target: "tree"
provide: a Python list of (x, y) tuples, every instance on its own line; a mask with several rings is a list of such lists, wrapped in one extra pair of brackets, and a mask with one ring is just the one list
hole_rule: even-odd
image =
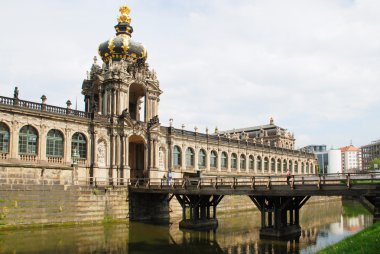
[(376, 157), (378, 158), (374, 158), (369, 164), (369, 169), (376, 170), (380, 170), (380, 157)]

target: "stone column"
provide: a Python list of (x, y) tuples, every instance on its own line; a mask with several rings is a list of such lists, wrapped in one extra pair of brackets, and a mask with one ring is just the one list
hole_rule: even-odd
[(12, 128), (8, 128), (10, 129), (10, 140), (9, 147), (10, 157), (14, 159), (16, 159), (18, 154), (18, 142), (19, 126), (16, 124), (18, 123), (13, 122), (12, 124)]
[(159, 154), (158, 156), (159, 152), (159, 149), (157, 144), (157, 140), (155, 138), (153, 141), (153, 166), (154, 168), (158, 168), (158, 160)]
[(126, 180), (130, 177), (130, 173), (129, 156), (129, 143), (128, 136), (124, 136), (124, 147), (125, 145), (124, 154), (124, 174), (123, 178)]
[(102, 94), (101, 89), (99, 89), (98, 102), (98, 113), (102, 113), (103, 103), (102, 98)]
[(195, 171), (199, 170), (199, 154), (200, 150), (199, 148), (195, 148), (194, 151), (194, 169)]
[(44, 127), (42, 127), (39, 132), (38, 141), (38, 155), (37, 157), (41, 158), (39, 159), (45, 161), (47, 160), (46, 151), (46, 140), (47, 136), (46, 135), (46, 131)]
[(64, 158), (63, 156), (64, 162), (69, 163), (71, 164), (72, 160), (71, 159), (71, 131), (66, 129), (65, 131), (64, 142)]

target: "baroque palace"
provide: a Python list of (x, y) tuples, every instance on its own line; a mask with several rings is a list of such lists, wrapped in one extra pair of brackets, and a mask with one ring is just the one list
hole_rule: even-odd
[(0, 166), (8, 169), (8, 174), (14, 171), (25, 172), (37, 178), (52, 179), (62, 184), (83, 179), (99, 182), (103, 181), (115, 184), (123, 184), (128, 178), (161, 178), (171, 171), (174, 178), (189, 175), (217, 176), (268, 175), (284, 174), (288, 169), (294, 174), (314, 174), (318, 166), (313, 154), (295, 150), (293, 134), (275, 125), (272, 118), (267, 125), (221, 132), (216, 129), (213, 133), (187, 130), (161, 126), (158, 111), (162, 91), (155, 72), (150, 69), (147, 60), (147, 51), (143, 45), (131, 40), (132, 28), (129, 8), (125, 5), (120, 8), (118, 23), (115, 27), (116, 35), (99, 45), (99, 54), (103, 62), (100, 66), (96, 57), (86, 80), (83, 81), (82, 90), (85, 103), (85, 111), (78, 111), (71, 108), (71, 102), (67, 101), (67, 107), (57, 107), (46, 104), (46, 97), (42, 95), (40, 103), (21, 100), (16, 87), (13, 98), (0, 96)]

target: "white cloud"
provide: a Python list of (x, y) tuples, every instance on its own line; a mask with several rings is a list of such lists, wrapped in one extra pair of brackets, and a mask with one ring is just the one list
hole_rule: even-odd
[[(150, 65), (157, 71), (164, 93), (161, 99), (161, 121), (166, 125), (169, 118), (173, 117), (178, 128), (183, 122), (191, 130), (195, 124), (203, 130), (207, 125), (212, 130), (216, 125), (221, 129), (237, 128), (267, 123), (270, 116), (274, 116), (277, 123), (293, 131), (299, 140), (298, 146), (314, 143), (345, 145), (353, 138), (359, 146), (379, 136), (376, 129), (362, 126), (365, 121), (375, 125), (380, 124), (377, 114), (379, 108), (380, 54), (380, 2), (367, 0), (339, 0), (299, 1), (263, 0), (250, 1), (204, 0), (142, 0), (131, 2), (134, 31), (133, 38), (144, 43), (148, 48)], [(112, 35), (119, 1), (57, 1), (9, 1), (5, 3), (0, 16), (0, 28), (3, 33), (0, 43), (0, 67), (2, 71), (0, 77), (1, 95), (10, 95), (15, 84), (21, 86), (21, 93), (27, 99), (37, 100), (44, 92), (52, 103), (62, 105), (68, 99), (80, 98), (80, 87), (93, 55), (97, 54), (97, 45)]]

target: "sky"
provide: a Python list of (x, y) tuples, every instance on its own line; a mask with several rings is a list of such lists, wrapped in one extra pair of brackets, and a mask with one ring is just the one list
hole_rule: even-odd
[(183, 123), (187, 130), (194, 130), (195, 125), (203, 133), (207, 126), (211, 131), (216, 127), (221, 130), (268, 124), (270, 116), (274, 118), (275, 123), (295, 134), (297, 148), (312, 144), (322, 144), (336, 148), (352, 143), (356, 146), (364, 145), (380, 138), (380, 1), (376, 0), (157, 0), (17, 0), (0, 0), (0, 96), (12, 97), (15, 85), (19, 87), (21, 99), (39, 102), (42, 95), (46, 95), (48, 104), (64, 107), (69, 98), (81, 110), (84, 106), (81, 86), (97, 52), (98, 45), (113, 36), (119, 6), (126, 3), (130, 6), (133, 30), (132, 39), (143, 43), (147, 48), (149, 65), (156, 71), (162, 92), (159, 113), (161, 124), (167, 126), (171, 117), (174, 127), (180, 128)]

